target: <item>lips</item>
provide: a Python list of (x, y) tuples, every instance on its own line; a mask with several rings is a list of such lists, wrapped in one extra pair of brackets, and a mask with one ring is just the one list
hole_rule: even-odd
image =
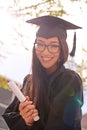
[(44, 62), (48, 62), (52, 60), (52, 57), (41, 57), (42, 61)]

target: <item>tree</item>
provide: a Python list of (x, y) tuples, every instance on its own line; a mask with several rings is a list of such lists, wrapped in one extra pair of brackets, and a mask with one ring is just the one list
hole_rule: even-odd
[[(73, 3), (77, 2), (80, 3), (85, 3), (86, 5), (87, 1), (87, 0), (68, 0), (66, 1), (66, 5), (63, 5), (63, 2), (66, 0), (43, 0), (45, 1), (41, 0), (40, 0), (36, 2), (32, 0), (32, 1), (31, 5), (29, 1), (28, 0), (27, 4), (19, 4), (24, 2), (24, 1), (22, 2), (22, 0), (14, 0), (14, 7), (10, 7), (10, 9), (12, 9), (16, 16), (17, 15), (18, 17), (27, 15), (32, 16), (38, 17), (39, 16), (46, 13), (47, 14), (58, 16), (63, 16), (64, 14), (69, 15), (70, 15), (69, 12), (66, 11), (66, 9), (64, 9), (64, 6), (68, 5), (68, 1), (69, 3), (70, 1), (73, 6)], [(82, 8), (81, 4), (79, 8), (82, 9), (83, 7)]]
[(77, 70), (81, 76), (84, 84), (87, 83), (87, 65), (86, 67), (87, 63), (87, 49), (86, 51), (83, 47), (82, 51), (83, 49), (83, 58), (81, 64), (77, 66)]

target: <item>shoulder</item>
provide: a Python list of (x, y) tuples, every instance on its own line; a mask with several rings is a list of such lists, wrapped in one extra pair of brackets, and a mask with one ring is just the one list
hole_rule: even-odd
[(74, 87), (76, 89), (77, 88), (78, 89), (82, 89), (83, 88), (82, 85), (82, 80), (80, 76), (77, 72), (74, 71), (69, 69), (65, 69), (62, 75), (63, 84), (64, 83), (69, 85), (70, 83), (70, 86)]
[(32, 75), (31, 74), (27, 74), (24, 78), (22, 86), (22, 92), (23, 90), (23, 89), (29, 86), (31, 79)]
[(28, 74), (24, 77), (23, 84), (24, 87), (25, 83), (30, 81), (32, 75), (31, 74)]
[(82, 90), (83, 88), (82, 80), (79, 74), (76, 72), (72, 70), (66, 68), (64, 69), (63, 70), (60, 75), (57, 75), (56, 79), (54, 81), (55, 84), (59, 84), (57, 85), (61, 87), (59, 88), (63, 88), (61, 89), (69, 87), (70, 88), (74, 88), (76, 90)]
[[(52, 81), (54, 81), (54, 83), (60, 85), (58, 86), (62, 86), (69, 85), (69, 84), (73, 86), (77, 86), (82, 85), (82, 80), (80, 76), (76, 71), (63, 67), (62, 71), (60, 70), (57, 70), (56, 75), (55, 73), (55, 78), (54, 76)], [(60, 71), (60, 73), (58, 72)]]
[(22, 91), (24, 95), (28, 95), (30, 90), (31, 78), (33, 76), (29, 74), (25, 76), (23, 82), (21, 91)]
[(79, 74), (75, 71), (69, 69), (65, 69), (62, 75), (63, 76), (65, 77), (63, 78), (67, 77), (65, 78), (72, 79), (76, 79), (80, 81), (82, 80)]

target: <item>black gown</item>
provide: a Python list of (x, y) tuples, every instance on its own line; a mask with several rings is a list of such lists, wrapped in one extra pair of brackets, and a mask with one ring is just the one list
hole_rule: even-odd
[[(49, 77), (49, 87), (52, 93), (51, 97), (49, 97), (51, 101), (50, 103), (50, 107), (51, 106), (47, 117), (46, 118), (46, 122), (45, 127), (42, 126), (40, 120), (34, 123), (32, 127), (26, 125), (26, 124), (23, 119), (19, 114), (19, 110), (18, 109), (19, 103), (17, 104), (17, 98), (15, 97), (14, 101), (11, 103), (2, 115), (8, 126), (10, 130), (29, 130), (27, 129), (34, 130), (81, 130), (81, 126), (82, 112), (81, 108), (83, 104), (83, 90), (82, 81), (79, 75), (75, 72), (71, 70), (67, 69), (63, 66), (51, 75)], [(28, 79), (28, 75), (26, 79), (25, 77), (23, 88), (25, 87), (25, 83), (30, 81), (29, 80)], [(15, 112), (14, 109), (15, 107), (16, 107)], [(18, 105), (16, 106), (14, 105)]]

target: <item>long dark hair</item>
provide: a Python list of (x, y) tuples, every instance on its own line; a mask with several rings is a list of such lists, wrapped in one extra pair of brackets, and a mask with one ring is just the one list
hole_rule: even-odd
[[(31, 98), (35, 103), (37, 108), (39, 111), (40, 118), (43, 124), (44, 125), (48, 114), (50, 107), (50, 101), (49, 96), (50, 92), (50, 88), (48, 84), (47, 77), (47, 75), (44, 68), (43, 67), (40, 63), (36, 55), (36, 51), (34, 46), (33, 48), (33, 52), (32, 65), (32, 85)], [(68, 57), (68, 48), (65, 37), (63, 35), (61, 36), (62, 35), (58, 36), (60, 43), (61, 48), (60, 57), (60, 62), (59, 60), (58, 64), (60, 68), (66, 61)]]
[(44, 68), (43, 68), (38, 59), (36, 55), (35, 47), (33, 47), (33, 52), (32, 67), (32, 97), (31, 97), (34, 102), (35, 102), (36, 106), (39, 111), (40, 118), (42, 123), (42, 125), (46, 125), (45, 124), (46, 119), (45, 119), (47, 116), (47, 114), (49, 110), (49, 103), (48, 92), (48, 88), (47, 75)]
[(60, 58), (58, 62), (59, 63), (59, 67), (60, 67), (66, 62), (68, 58), (69, 52), (68, 46), (66, 41), (67, 35), (67, 33), (66, 32), (62, 32), (62, 34), (60, 33), (59, 32), (58, 37), (60, 44), (60, 50), (61, 48), (60, 53)]

